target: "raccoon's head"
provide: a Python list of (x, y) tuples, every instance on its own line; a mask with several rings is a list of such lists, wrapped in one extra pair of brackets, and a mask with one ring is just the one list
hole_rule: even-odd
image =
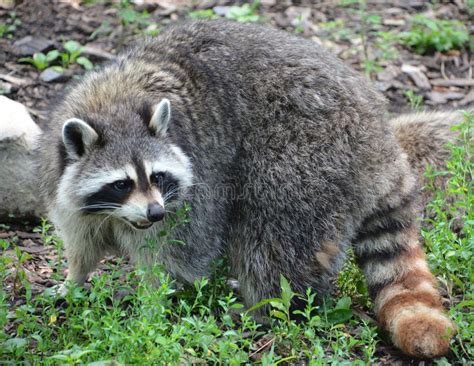
[(163, 99), (160, 103), (151, 109), (150, 113), (134, 113), (119, 107), (104, 116), (91, 116), (88, 121), (73, 117), (63, 124), (62, 135), (62, 146), (65, 151), (66, 165), (58, 188), (58, 204), (72, 213), (77, 212), (88, 215), (104, 215), (121, 221), (136, 229), (146, 229), (164, 218), (167, 211), (172, 210), (180, 200), (192, 182), (192, 171), (190, 161), (180, 148), (170, 142), (167, 133), (171, 112), (169, 100)]

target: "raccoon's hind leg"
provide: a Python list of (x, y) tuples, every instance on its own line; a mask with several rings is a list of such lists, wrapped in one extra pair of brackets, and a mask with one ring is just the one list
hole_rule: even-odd
[(403, 194), (398, 191), (387, 198), (384, 206), (365, 220), (354, 244), (357, 261), (365, 273), (371, 294), (375, 299), (375, 310), (381, 326), (390, 333), (393, 343), (408, 355), (423, 358), (433, 358), (448, 353), (450, 340), (455, 331), (455, 326), (445, 315), (440, 295), (436, 289), (436, 280), (428, 268), (423, 251), (418, 240), (419, 230), (416, 220), (416, 200), (413, 194)]

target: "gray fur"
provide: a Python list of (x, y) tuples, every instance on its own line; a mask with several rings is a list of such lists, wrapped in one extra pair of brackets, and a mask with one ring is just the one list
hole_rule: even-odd
[[(255, 25), (216, 21), (191, 23), (170, 27), (155, 38), (139, 43), (119, 57), (116, 62), (89, 74), (69, 91), (51, 119), (49, 134), (45, 134), (40, 151), (42, 189), (54, 223), (64, 236), (66, 247), (78, 261), (92, 252), (101, 254), (83, 262), (78, 278), (83, 279), (106, 250), (117, 249), (133, 254), (146, 236), (156, 234), (159, 224), (145, 231), (135, 231), (118, 221), (109, 220), (99, 226), (102, 216), (75, 217), (76, 228), (69, 228), (74, 223), (58, 220), (58, 187), (70, 162), (62, 153), (61, 126), (69, 118), (83, 118), (98, 132), (99, 144), (78, 162), (75, 180), (105, 168), (120, 168), (134, 159), (158, 160), (173, 153), (169, 144), (177, 146), (192, 162), (193, 185), (179, 198), (191, 202), (191, 223), (175, 232), (175, 238), (186, 242), (185, 246), (162, 245), (158, 258), (173, 275), (188, 281), (209, 274), (210, 261), (228, 252), (233, 273), (239, 281), (242, 294), (247, 304), (278, 295), (280, 273), (289, 279), (294, 290), (303, 293), (308, 286), (322, 294), (328, 291), (330, 280), (340, 270), (348, 246), (362, 244), (356, 253), (361, 257), (378, 254), (372, 243), (375, 231), (385, 224), (380, 215), (408, 226), (415, 225), (417, 187), (407, 157), (396, 140), (390, 124), (384, 123), (385, 99), (363, 78), (317, 44), (282, 32)], [(151, 135), (141, 111), (160, 102), (165, 97), (171, 102), (171, 119), (166, 133)], [(375, 293), (383, 283), (396, 277), (400, 270), (395, 266), (387, 275), (370, 258), (365, 268)], [(389, 259), (406, 248), (392, 236), (378, 243)]]

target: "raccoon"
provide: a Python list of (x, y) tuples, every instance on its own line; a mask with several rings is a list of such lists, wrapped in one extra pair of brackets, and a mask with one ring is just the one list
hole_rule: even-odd
[[(70, 270), (66, 280), (81, 285), (107, 252), (126, 254), (138, 263), (153, 264), (156, 260), (172, 275), (186, 283), (210, 274), (210, 262), (223, 255), (228, 255), (232, 274), (237, 278), (246, 305), (280, 295), (279, 278), (283, 274), (297, 293), (312, 287), (318, 294), (329, 293), (331, 280), (344, 262), (347, 251), (351, 246), (366, 277), (381, 327), (389, 332), (395, 345), (410, 356), (430, 358), (446, 354), (455, 326), (445, 315), (435, 279), (429, 270), (420, 244), (417, 220), (420, 210), (416, 169), (423, 145), (411, 131), (425, 133), (426, 129), (413, 129), (413, 123), (386, 123), (384, 99), (368, 82), (320, 46), (308, 40), (259, 25), (218, 21), (189, 22), (168, 27), (158, 37), (140, 42), (100, 70), (91, 72), (69, 89), (53, 114), (39, 147), (40, 185), (50, 218), (64, 241)], [(185, 245), (170, 245), (159, 239), (161, 230), (186, 201), (190, 204), (189, 223), (173, 230), (172, 237)], [(142, 245), (150, 237), (157, 240), (155, 249)], [(434, 149), (441, 149), (441, 141), (431, 141)], [(254, 314), (265, 321), (264, 311)]]

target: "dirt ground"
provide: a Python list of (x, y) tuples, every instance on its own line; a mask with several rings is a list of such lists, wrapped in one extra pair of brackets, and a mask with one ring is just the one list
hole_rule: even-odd
[[(415, 14), (426, 13), (442, 19), (455, 19), (464, 21), (472, 33), (474, 28), (463, 0), (429, 2), (416, 0), (368, 1), (366, 12), (381, 19), (366, 35), (366, 41), (361, 36), (361, 13), (353, 6), (339, 6), (340, 1), (280, 0), (262, 0), (258, 12), (266, 24), (291, 31), (324, 44), (355, 69), (363, 72), (364, 52), (364, 41), (367, 45), (369, 58), (376, 59), (378, 70), (370, 75), (378, 89), (382, 91), (388, 100), (388, 108), (391, 113), (407, 112), (411, 108), (405, 93), (410, 90), (416, 95), (423, 96), (425, 109), (474, 109), (474, 85), (473, 74), (474, 60), (468, 50), (420, 56), (397, 44), (393, 46), (397, 56), (391, 58), (381, 57), (382, 50), (378, 48), (376, 32), (402, 31), (407, 30), (409, 17)], [(212, 9), (225, 10), (226, 5), (237, 5), (245, 2), (216, 0), (191, 1), (177, 0), (136, 1), (145, 5), (135, 5), (134, 9), (139, 12), (146, 10), (150, 16), (127, 23), (120, 15), (120, 7), (108, 1), (50, 0), (24, 0), (11, 9), (0, 9), (0, 23), (17, 24), (16, 29), (0, 39), (0, 93), (26, 105), (40, 126), (45, 126), (48, 121), (48, 112), (61, 96), (66, 84), (83, 73), (84, 69), (76, 64), (69, 67), (61, 77), (52, 82), (43, 81), (39, 71), (29, 64), (19, 62), (20, 58), (31, 55), (32, 51), (25, 47), (25, 37), (33, 36), (33, 47), (40, 47), (43, 52), (54, 49), (59, 49), (65, 40), (74, 40), (86, 47), (84, 54), (95, 64), (107, 62), (134, 40), (176, 21), (186, 19), (190, 11)], [(32, 259), (23, 264), (33, 286), (33, 292), (40, 292), (59, 282), (51, 276), (50, 261), (57, 256), (52, 247), (44, 244), (39, 233), (32, 231), (34, 224), (23, 221), (0, 225), (0, 239), (15, 238), (21, 250), (31, 255)], [(393, 347), (381, 345), (377, 352), (380, 358), (391, 364), (424, 364), (423, 362), (405, 361)], [(424, 85), (404, 71), (407, 65), (416, 66), (426, 78)], [(12, 307), (21, 304), (21, 299), (12, 297)], [(6, 285), (12, 294), (16, 293), (13, 282)], [(332, 28), (321, 25), (336, 21), (336, 26)]]

